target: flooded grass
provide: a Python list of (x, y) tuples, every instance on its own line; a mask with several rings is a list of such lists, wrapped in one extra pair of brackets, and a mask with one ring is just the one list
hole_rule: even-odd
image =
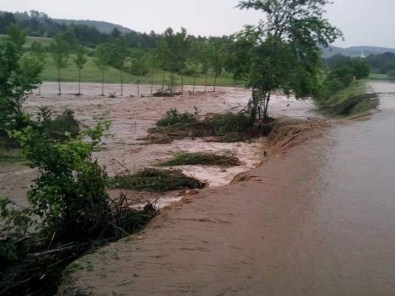
[(162, 166), (170, 166), (193, 165), (209, 165), (229, 167), (234, 166), (240, 166), (240, 161), (237, 157), (229, 155), (224, 155), (212, 153), (194, 152), (179, 152), (171, 159), (167, 161), (162, 162), (157, 165)]
[(195, 178), (187, 176), (180, 170), (166, 170), (150, 168), (146, 168), (134, 174), (130, 174), (129, 172), (118, 174), (112, 178), (111, 182), (113, 188), (130, 189), (153, 192), (162, 192), (183, 189), (202, 189), (207, 185)]
[(211, 138), (210, 140), (222, 142), (232, 142), (245, 141), (251, 139), (253, 137), (253, 133), (249, 124), (249, 119), (247, 115), (240, 112), (235, 114), (230, 112), (219, 114), (209, 114), (203, 119), (199, 119), (191, 113), (187, 112), (180, 114), (171, 110), (166, 113), (166, 115), (157, 121), (156, 126), (148, 130), (149, 136), (141, 139), (151, 143), (169, 143), (173, 140), (178, 139), (182, 139), (187, 137), (196, 138), (203, 138), (214, 137), (215, 139)]

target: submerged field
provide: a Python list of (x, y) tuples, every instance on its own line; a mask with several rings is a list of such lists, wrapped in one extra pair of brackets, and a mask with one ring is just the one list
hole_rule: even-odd
[[(25, 106), (27, 112), (34, 114), (38, 111), (40, 106), (46, 106), (59, 114), (67, 108), (75, 110), (75, 116), (82, 125), (90, 126), (100, 119), (106, 119), (111, 121), (111, 127), (102, 144), (95, 155), (111, 176), (125, 169), (135, 172), (145, 167), (149, 167), (170, 159), (179, 152), (193, 152), (218, 153), (237, 157), (240, 161), (240, 165), (230, 167), (199, 165), (176, 166), (172, 168), (180, 169), (186, 174), (208, 183), (209, 187), (215, 187), (229, 184), (236, 175), (256, 167), (265, 157), (265, 143), (261, 140), (231, 143), (209, 142), (203, 138), (188, 138), (165, 144), (150, 144), (141, 139), (147, 136), (147, 130), (171, 108), (176, 108), (181, 112), (187, 111), (193, 112), (195, 106), (199, 111), (199, 117), (211, 113), (236, 112), (242, 110), (247, 104), (250, 94), (249, 90), (238, 88), (219, 88), (217, 92), (203, 92), (204, 87), (199, 87), (193, 94), (192, 87), (182, 96), (165, 98), (157, 97), (134, 97), (136, 90), (135, 86), (129, 85), (124, 89), (125, 96), (112, 98), (100, 96), (101, 90), (101, 84), (82, 84), (82, 96), (75, 96), (76, 84), (70, 83), (62, 84), (64, 96), (57, 96), (57, 83), (44, 83), (41, 87), (39, 96), (37, 89), (27, 100)], [(25, 201), (24, 193), (28, 190), (30, 182), (36, 175), (35, 171), (24, 165), (23, 160), (2, 166), (0, 174), (1, 187), (0, 194), (21, 203)], [(289, 97), (274, 96), (271, 113), (303, 118), (311, 116), (312, 103), (308, 101), (298, 101)], [(167, 200), (172, 201), (180, 199), (179, 194), (173, 192), (157, 202), (159, 207), (167, 204)], [(156, 199), (157, 195), (153, 194), (141, 196), (132, 192), (129, 197), (137, 202), (149, 199)], [(118, 93), (119, 85), (105, 85), (105, 93)], [(149, 95), (151, 90), (150, 86), (141, 86), (142, 95)], [(118, 194), (119, 190), (114, 190), (113, 194)]]

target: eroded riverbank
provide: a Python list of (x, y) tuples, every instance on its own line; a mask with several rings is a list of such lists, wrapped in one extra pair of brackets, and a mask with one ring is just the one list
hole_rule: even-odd
[[(94, 295), (258, 295), (264, 291), (271, 295), (315, 295), (307, 279), (291, 281), (295, 286), (286, 284), (290, 278), (304, 278), (294, 269), (305, 263), (296, 253), (303, 254), (306, 241), (303, 232), (305, 225), (309, 225), (313, 217), (309, 214), (314, 206), (316, 198), (312, 192), (306, 192), (306, 188), (317, 175), (318, 164), (322, 161), (323, 139), (316, 139), (288, 151), (286, 156), (273, 157), (262, 166), (247, 173), (242, 182), (217, 189), (209, 189), (194, 197), (187, 197), (180, 203), (165, 211), (151, 223), (147, 229), (133, 238), (125, 239), (102, 249), (97, 253), (88, 256), (79, 261), (93, 266), (93, 270), (89, 271), (83, 269), (73, 274), (74, 284), (70, 287), (92, 289)], [(304, 276), (311, 271), (306, 270)], [(304, 294), (293, 293), (298, 291)]]
[[(63, 286), (65, 293), (82, 289), (95, 295), (329, 295), (395, 295), (395, 290), (394, 213), (395, 209), (393, 173), (395, 136), (392, 128), (395, 123), (395, 99), (393, 95), (380, 96), (381, 110), (369, 120), (337, 125), (323, 137), (313, 139), (289, 150), (285, 155), (270, 158), (264, 165), (248, 172), (243, 181), (226, 187), (209, 189), (193, 197), (187, 197), (180, 203), (165, 211), (151, 223), (143, 233), (108, 246), (78, 261), (80, 269), (72, 275), (72, 280)], [(383, 88), (394, 86), (375, 83), (371, 86), (379, 93)]]

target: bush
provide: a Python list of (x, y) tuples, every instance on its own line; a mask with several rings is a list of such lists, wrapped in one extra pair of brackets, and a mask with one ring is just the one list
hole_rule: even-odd
[(16, 131), (12, 133), (13, 138), (19, 140), (26, 156), (32, 167), (38, 167), (40, 174), (34, 184), (28, 192), (28, 200), (30, 204), (29, 215), (32, 220), (29, 224), (40, 225), (38, 230), (46, 236), (56, 235), (57, 240), (66, 240), (95, 238), (102, 229), (106, 219), (104, 214), (109, 211), (109, 199), (106, 191), (108, 180), (106, 173), (91, 157), (94, 148), (99, 142), (106, 125), (102, 124), (77, 136), (73, 137), (69, 134), (63, 134), (60, 141), (59, 136), (53, 137), (52, 130), (45, 132), (50, 125), (46, 125), (49, 119), (44, 119), (39, 128), (30, 126), (21, 131)]
[(35, 124), (42, 134), (47, 134), (50, 138), (59, 140), (68, 137), (74, 138), (78, 136), (80, 132), (79, 122), (75, 119), (73, 110), (67, 109), (60, 115), (59, 115), (52, 119), (52, 112), (46, 107), (41, 107), (38, 116), (37, 121)]
[[(119, 200), (110, 199), (107, 193), (109, 179), (106, 173), (91, 156), (94, 149), (99, 143), (104, 131), (108, 128), (108, 122), (100, 123), (95, 127), (79, 133), (73, 137), (67, 132), (60, 138), (52, 136), (51, 132), (47, 132), (48, 122), (50, 116), (45, 111), (44, 119), (33, 126), (29, 126), (20, 131), (10, 133), (13, 138), (19, 141), (32, 167), (38, 168), (39, 175), (28, 192), (29, 207), (21, 210), (7, 199), (0, 199), (0, 272), (2, 276), (0, 280), (1, 293), (8, 295), (52, 295), (56, 293), (56, 286), (60, 278), (62, 268), (91, 248), (107, 242), (116, 240), (143, 227), (156, 213), (156, 209), (145, 207), (141, 213), (130, 208), (125, 197), (121, 196)], [(67, 118), (73, 113), (68, 112)]]
[(112, 178), (111, 184), (114, 188), (131, 189), (155, 192), (161, 192), (182, 189), (186, 188), (193, 189), (200, 189), (205, 187), (205, 184), (194, 178), (186, 176), (179, 170), (161, 170), (150, 168), (146, 168), (134, 174), (127, 173), (123, 174), (119, 174)]
[(215, 136), (219, 136), (223, 137), (227, 141), (236, 141), (240, 140), (245, 139), (247, 134), (251, 131), (249, 117), (241, 112), (234, 114), (229, 112), (224, 114), (216, 114), (209, 116), (204, 119), (204, 123), (211, 127)]
[(166, 114), (162, 118), (157, 121), (156, 125), (159, 126), (168, 126), (181, 125), (191, 123), (193, 123), (197, 121), (197, 117), (199, 113), (199, 111), (195, 106), (194, 109), (194, 113), (187, 112), (181, 113), (175, 108), (173, 108), (166, 112)]

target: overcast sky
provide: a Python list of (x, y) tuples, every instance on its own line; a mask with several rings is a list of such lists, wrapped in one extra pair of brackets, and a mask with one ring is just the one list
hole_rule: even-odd
[[(259, 13), (251, 11), (240, 11), (235, 8), (239, 0), (113, 0), (109, 1), (99, 0), (0, 0), (0, 10), (14, 12), (35, 10), (46, 13), (50, 18), (83, 19), (106, 21), (118, 24), (140, 32), (148, 32), (152, 30), (161, 33), (169, 26), (177, 30), (181, 27), (185, 27), (189, 34), (210, 36), (228, 35), (240, 30), (246, 24), (256, 24), (260, 17)], [(343, 31), (345, 38), (345, 42), (339, 41), (334, 44), (343, 47), (363, 45), (379, 46), (395, 48), (395, 17), (393, 17), (395, 10), (395, 0), (334, 0), (334, 4), (327, 7), (328, 12), (327, 16), (329, 20)]]

